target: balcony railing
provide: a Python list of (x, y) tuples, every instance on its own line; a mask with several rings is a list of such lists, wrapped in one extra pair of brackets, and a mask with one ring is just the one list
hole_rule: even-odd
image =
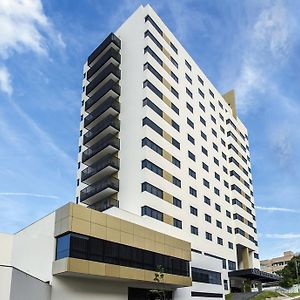
[[(118, 192), (119, 190), (119, 180), (113, 177), (109, 176), (110, 177), (104, 178), (105, 179), (99, 181), (92, 185), (90, 185), (84, 189), (80, 192), (80, 201), (83, 202), (94, 196), (95, 196), (100, 193), (105, 191), (106, 189), (110, 189), (114, 192)], [(94, 198), (89, 201), (86, 202), (91, 202), (88, 204), (92, 204), (100, 200), (99, 197), (97, 200)]]
[(90, 68), (87, 72), (87, 80), (90, 81), (90, 79), (94, 74), (98, 72), (98, 71), (106, 62), (112, 58), (111, 62), (114, 62), (114, 65), (119, 65), (121, 61), (121, 56), (119, 52), (113, 48), (111, 48)]
[(116, 113), (120, 113), (120, 103), (115, 99), (111, 97), (110, 97), (101, 104), (98, 107), (85, 117), (84, 122), (84, 127), (90, 129), (91, 125), (90, 124), (96, 120), (97, 120), (97, 118), (103, 115), (103, 114), (111, 109), (115, 111)]
[(102, 158), (97, 162), (92, 165), (91, 166), (84, 169), (81, 174), (81, 178), (82, 182), (87, 183), (86, 181), (95, 175), (99, 173), (103, 170), (108, 167), (110, 167), (116, 171), (119, 170), (120, 163), (118, 158), (114, 156), (110, 155), (106, 155), (106, 156)]
[(118, 38), (112, 33), (111, 33), (92, 53), (88, 58), (88, 65), (90, 65), (107, 46), (111, 43), (113, 43), (116, 47), (120, 49), (121, 45), (121, 40)]
[(106, 129), (106, 128), (111, 127), (117, 131), (121, 130), (120, 129), (120, 121), (115, 117), (111, 115), (110, 115), (105, 118), (105, 119), (101, 121), (85, 134), (84, 133), (83, 140), (83, 144), (89, 146), (89, 142)]
[(99, 211), (103, 211), (110, 208), (111, 207), (119, 207), (119, 201), (116, 199), (112, 197), (107, 197), (109, 198), (102, 199), (102, 200), (97, 202), (92, 205), (89, 206), (89, 208)]
[(115, 95), (113, 96), (119, 97), (120, 95), (120, 85), (113, 80), (109, 80), (105, 85), (100, 88), (97, 92), (86, 101), (85, 106), (85, 110), (89, 112), (90, 112), (89, 109), (99, 100), (104, 97), (107, 93), (111, 92), (111, 95), (109, 96)]
[(120, 141), (118, 138), (111, 134), (108, 134), (90, 148), (89, 148), (82, 153), (82, 162), (88, 165), (89, 165), (87, 161), (88, 161), (96, 156), (103, 150), (109, 147), (111, 147), (117, 150), (121, 149), (120, 148)]

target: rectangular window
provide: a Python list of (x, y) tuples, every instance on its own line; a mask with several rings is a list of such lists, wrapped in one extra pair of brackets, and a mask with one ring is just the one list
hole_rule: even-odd
[(192, 152), (188, 151), (188, 157), (194, 161), (196, 161), (196, 157), (195, 156)]
[(212, 134), (216, 137), (217, 137), (217, 133), (212, 127)]
[(220, 180), (220, 175), (219, 174), (215, 172), (215, 177), (219, 182)]
[(205, 171), (209, 172), (209, 169), (208, 165), (203, 162), (202, 163), (202, 167)]
[(147, 182), (143, 182), (142, 185), (142, 192), (148, 192), (157, 197), (163, 199), (163, 191), (160, 189), (154, 186)]
[(180, 208), (182, 207), (182, 201), (179, 199), (175, 197), (173, 197), (173, 205), (174, 205)]
[(232, 228), (229, 226), (227, 226), (227, 232), (231, 234), (232, 234)]
[(172, 87), (171, 88), (171, 92), (176, 96), (174, 97), (179, 98), (179, 95), (177, 91)]
[(198, 80), (203, 86), (204, 84), (204, 82), (202, 78), (198, 75)]
[(161, 36), (163, 36), (163, 32), (159, 27), (149, 15), (148, 14), (145, 18), (145, 22), (149, 21), (152, 25), (157, 31)]
[(187, 124), (194, 129), (194, 124), (188, 117), (187, 120)]
[(218, 151), (218, 147), (214, 142), (213, 144), (213, 148), (217, 151)]
[(219, 163), (218, 158), (217, 160), (214, 156), (214, 163), (219, 166)]
[(172, 127), (175, 128), (179, 133), (180, 129), (180, 128), (178, 124), (173, 120), (171, 122)]
[(173, 184), (179, 187), (181, 187), (181, 180), (177, 178), (174, 176), (173, 177)]
[(195, 142), (194, 138), (190, 135), (188, 133), (188, 139), (194, 146)]
[(186, 73), (185, 76), (185, 77), (190, 84), (192, 84), (192, 79), (190, 77), (190, 75), (189, 77)]
[(198, 92), (203, 99), (205, 98), (204, 92), (199, 88), (198, 87)]
[(221, 206), (216, 203), (215, 204), (215, 209), (220, 212), (221, 212)]
[(178, 84), (178, 78), (171, 70), (171, 76)]
[(208, 156), (208, 152), (202, 145), (201, 149), (202, 153), (206, 155), (207, 156)]
[(197, 235), (198, 235), (198, 228), (196, 227), (191, 225), (191, 233)]
[(186, 87), (186, 92), (190, 98), (193, 98), (193, 95), (191, 91), (187, 88)]
[(163, 63), (163, 62), (153, 50), (148, 46), (144, 48), (144, 54), (149, 53), (162, 67)]
[(149, 126), (149, 127), (160, 135), (162, 136), (163, 134), (163, 130), (151, 120), (149, 118), (145, 117), (143, 120), (143, 126)]
[(211, 216), (207, 214), (205, 214), (205, 221), (207, 221), (207, 222), (211, 223)]
[(189, 193), (195, 197), (197, 197), (197, 192), (194, 188), (190, 187), (189, 188)]
[(178, 68), (178, 64), (174, 58), (172, 57), (171, 56), (171, 61), (176, 68)]
[(147, 62), (147, 63), (144, 64), (144, 70), (147, 70), (148, 69), (158, 80), (162, 82), (163, 81), (163, 77), (159, 74), (159, 71), (158, 73), (154, 67), (153, 68), (151, 64)]
[(149, 30), (147, 30), (144, 34), (145, 39), (147, 37), (148, 37), (153, 41), (160, 50), (163, 50), (163, 47), (159, 42)]
[(147, 206), (143, 206), (141, 209), (141, 214), (142, 216), (145, 215), (149, 216), (158, 220), (163, 221), (163, 213), (152, 208)]
[(211, 119), (214, 124), (216, 124), (216, 120), (215, 117), (211, 115)]
[(210, 101), (210, 106), (215, 112), (215, 107)]
[(188, 60), (185, 60), (185, 64), (188, 68), (189, 70), (193, 70), (192, 69), (191, 65), (186, 61)]
[(186, 101), (186, 106), (189, 110), (189, 111), (193, 113), (193, 107), (187, 102)]
[(172, 146), (173, 144), (176, 148), (180, 149), (180, 144), (176, 139), (172, 138)]
[(189, 175), (195, 179), (196, 179), (196, 172), (189, 168)]
[[(192, 267), (192, 281), (195, 282), (199, 282), (208, 284), (221, 285), (222, 285), (221, 274), (221, 273), (204, 269), (200, 269), (198, 268)], [(204, 299), (215, 298), (224, 298), (219, 296), (222, 294), (209, 293), (197, 292), (192, 292), (191, 296), (194, 297), (200, 297)], [(192, 294), (195, 293), (194, 295)]]
[(230, 212), (226, 210), (226, 216), (230, 218), (231, 218), (231, 213)]
[(206, 126), (206, 122), (203, 117), (200, 116), (200, 122), (205, 126)]
[(217, 227), (222, 229), (222, 222), (218, 220), (216, 220), (216, 225)]
[(197, 208), (196, 208), (192, 206), (190, 206), (190, 213), (196, 216), (198, 216), (198, 212)]
[(179, 168), (181, 167), (181, 164), (179, 160), (173, 156), (172, 157), (172, 163)]
[(179, 114), (179, 110), (172, 102), (171, 104), (171, 108), (178, 116)]
[(206, 141), (207, 141), (207, 137), (205, 133), (202, 131), (201, 132), (201, 137)]
[(143, 87), (145, 88), (147, 87), (153, 92), (160, 98), (162, 99), (163, 97), (162, 91), (161, 93), (150, 81), (146, 80), (143, 83)]
[(205, 108), (203, 104), (200, 102), (199, 101), (199, 106), (203, 112), (205, 112)]
[(214, 99), (214, 94), (209, 88), (209, 93)]
[(212, 241), (212, 234), (208, 232), (206, 232), (206, 239)]
[(178, 54), (178, 50), (172, 42), (170, 42), (170, 46), (175, 53)]
[(219, 245), (223, 245), (223, 239), (219, 237), (217, 237), (217, 242)]
[(233, 249), (233, 243), (232, 242), (228, 242), (228, 247), (229, 249)]
[(209, 182), (205, 179), (203, 179), (203, 185), (208, 188), (210, 187), (210, 186)]
[(174, 226), (178, 228), (182, 229), (182, 221), (175, 218), (173, 218), (173, 226)]
[(219, 196), (220, 194), (219, 188), (218, 190), (215, 186), (214, 188), (214, 193)]
[(146, 159), (145, 158), (142, 162), (142, 169), (146, 168), (150, 170), (154, 173), (155, 173), (160, 176), (162, 177), (163, 175), (163, 169), (157, 166), (157, 165)]
[(204, 196), (204, 203), (207, 203), (205, 204), (211, 205), (211, 200), (206, 196)]

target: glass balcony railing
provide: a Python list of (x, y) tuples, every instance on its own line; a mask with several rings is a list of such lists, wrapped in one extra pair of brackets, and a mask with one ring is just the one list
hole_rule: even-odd
[(91, 64), (111, 42), (112, 43), (119, 49), (121, 48), (121, 40), (112, 33), (111, 33), (92, 53), (88, 58), (88, 65), (92, 65)]
[(111, 79), (103, 86), (92, 96), (86, 101), (85, 106), (85, 110), (89, 112), (89, 109), (99, 100), (104, 97), (107, 93), (111, 92), (110, 96), (115, 95), (113, 96), (119, 97), (120, 95), (120, 85), (113, 80)]
[(115, 98), (111, 97), (110, 97), (101, 104), (98, 107), (85, 117), (84, 122), (84, 127), (90, 129), (91, 125), (90, 124), (96, 120), (96, 119), (102, 115), (107, 111), (111, 109), (113, 109), (116, 113), (120, 113), (120, 103)]
[(121, 130), (120, 129), (120, 122), (115, 116), (109, 115), (105, 118), (105, 119), (101, 121), (86, 133), (83, 137), (83, 144), (85, 145), (87, 144), (99, 134), (106, 129), (110, 127), (111, 127), (117, 131)]
[(93, 176), (99, 173), (103, 170), (108, 167), (110, 167), (116, 171), (120, 169), (119, 168), (120, 163), (118, 158), (112, 155), (106, 155), (106, 156), (102, 158), (91, 166), (84, 169), (81, 174), (81, 178), (82, 182), (84, 182), (89, 179)]
[(111, 59), (111, 62), (115, 65), (119, 65), (121, 61), (121, 56), (119, 52), (113, 48), (111, 48), (90, 68), (87, 72), (87, 80), (90, 81), (90, 78), (93, 77), (94, 74), (97, 73), (100, 68), (105, 65), (107, 61)]
[[(80, 192), (80, 201), (83, 202), (96, 195), (102, 192), (107, 189), (112, 189), (114, 193), (119, 191), (119, 180), (113, 177), (109, 176), (99, 181), (94, 184), (90, 185), (84, 189)], [(97, 202), (91, 199), (89, 202)]]
[(82, 153), (82, 162), (86, 164), (88, 164), (87, 160), (88, 161), (93, 158), (100, 155), (98, 155), (98, 154), (107, 148), (110, 147), (114, 148), (115, 150), (119, 150), (120, 148), (120, 139), (115, 136), (111, 134), (108, 134), (95, 144), (91, 147), (86, 150)]
[(109, 198), (102, 199), (102, 200), (97, 202), (92, 205), (88, 206), (90, 207), (87, 207), (98, 211), (105, 211), (105, 210), (110, 208), (111, 207), (119, 207), (119, 201), (116, 199), (112, 197), (107, 197)]
[(119, 68), (112, 64), (110, 64), (104, 68), (87, 86), (86, 89), (86, 94), (88, 95), (100, 84), (108, 77), (110, 76), (111, 79), (115, 79), (116, 81), (120, 80), (121, 74), (121, 72)]

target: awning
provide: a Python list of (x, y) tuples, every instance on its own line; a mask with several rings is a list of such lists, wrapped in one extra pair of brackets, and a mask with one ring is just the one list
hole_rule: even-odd
[(238, 270), (229, 272), (228, 274), (230, 278), (241, 278), (250, 280), (254, 280), (259, 281), (263, 283), (267, 282), (271, 282), (280, 281), (281, 279), (281, 277), (277, 275), (270, 273), (264, 272), (258, 269), (244, 269), (242, 270)]

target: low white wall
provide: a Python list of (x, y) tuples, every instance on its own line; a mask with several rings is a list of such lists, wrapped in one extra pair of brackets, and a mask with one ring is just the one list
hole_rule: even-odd
[(13, 268), (9, 267), (0, 266), (0, 299), (3, 300), (10, 300), (11, 283), (12, 273), (12, 269)]
[(12, 264), (11, 258), (13, 242), (13, 235), (10, 234), (0, 233), (0, 265), (4, 265), (11, 266)]

